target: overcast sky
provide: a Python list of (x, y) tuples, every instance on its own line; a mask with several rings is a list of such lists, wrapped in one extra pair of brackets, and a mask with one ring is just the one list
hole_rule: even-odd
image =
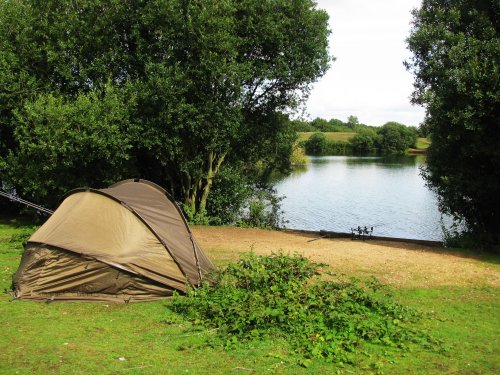
[(412, 9), (420, 6), (422, 0), (317, 0), (318, 7), (327, 11), (330, 16), (330, 53), (336, 57), (327, 74), (316, 83), (307, 104), (307, 113), (310, 119), (321, 117), (326, 119), (337, 118), (346, 122), (348, 115), (356, 115), (361, 123), (379, 126), (389, 121), (395, 121), (410, 125), (418, 126), (425, 116), (423, 108), (411, 105), (409, 98), (413, 89), (413, 76), (404, 69), (403, 61), (411, 55), (406, 48), (405, 38), (409, 35)]

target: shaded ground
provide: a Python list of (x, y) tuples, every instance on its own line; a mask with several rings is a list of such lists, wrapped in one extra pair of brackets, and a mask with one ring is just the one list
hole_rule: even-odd
[(500, 265), (497, 261), (456, 252), (413, 244), (376, 241), (353, 241), (349, 239), (321, 239), (309, 242), (315, 236), (305, 234), (230, 227), (195, 227), (192, 230), (198, 242), (216, 264), (221, 264), (229, 260), (236, 260), (240, 253), (252, 250), (257, 254), (268, 254), (282, 250), (285, 253), (299, 253), (313, 261), (329, 264), (335, 272), (351, 275), (374, 275), (383, 282), (398, 287), (473, 286), (487, 286), (500, 287)]

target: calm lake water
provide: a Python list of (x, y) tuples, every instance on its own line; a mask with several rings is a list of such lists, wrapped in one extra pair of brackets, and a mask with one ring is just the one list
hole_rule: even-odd
[(437, 207), (437, 199), (434, 193), (427, 188), (420, 174), (419, 168), (425, 161), (425, 156), (363, 157), (344, 156), (310, 157), (308, 167), (298, 168), (290, 175), (277, 180), (274, 185), (279, 195), (286, 197), (282, 202), (287, 228), (310, 230), (327, 230), (343, 232), (350, 232), (350, 228), (360, 226), (374, 226), (374, 235), (433, 240), (442, 240), (442, 232), (440, 223), (441, 215)]

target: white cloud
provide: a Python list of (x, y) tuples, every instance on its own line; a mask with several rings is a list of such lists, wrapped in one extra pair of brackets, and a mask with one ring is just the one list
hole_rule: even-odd
[(396, 121), (411, 125), (418, 125), (424, 118), (424, 108), (411, 105), (409, 98), (413, 89), (413, 76), (403, 67), (403, 61), (409, 57), (410, 53), (406, 48), (405, 40), (410, 33), (411, 9), (421, 6), (421, 0), (317, 0), (318, 7), (327, 11), (330, 16), (330, 53), (337, 58), (325, 76), (315, 84), (307, 105), (307, 111), (311, 118), (320, 117), (328, 119), (337, 118), (345, 121), (349, 115), (356, 115), (361, 122), (371, 125), (381, 125), (388, 121)]

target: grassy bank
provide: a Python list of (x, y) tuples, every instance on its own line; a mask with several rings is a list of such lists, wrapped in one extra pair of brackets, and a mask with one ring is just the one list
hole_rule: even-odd
[[(332, 141), (336, 141), (336, 142), (340, 141), (347, 142), (352, 138), (358, 133), (352, 132), (324, 132), (323, 134), (325, 135), (327, 140)], [(299, 137), (298, 141), (305, 141), (309, 139), (316, 132), (299, 132)]]
[(429, 138), (424, 138), (420, 137), (417, 139), (417, 143), (416, 147), (417, 149), (421, 149), (425, 150), (426, 149), (430, 146), (431, 142)]
[[(332, 143), (329, 148), (326, 144), (326, 149), (323, 155), (350, 155), (352, 152), (349, 142), (357, 133), (353, 132), (322, 132), (327, 143)], [(428, 147), (430, 146), (431, 142), (429, 138), (425, 138), (419, 137), (414, 148), (407, 149), (406, 154), (425, 154)], [(298, 144), (304, 144), (316, 132), (299, 132)]]
[[(287, 344), (279, 341), (245, 344), (233, 350), (224, 350), (206, 345), (206, 338), (216, 333), (202, 330), (195, 332), (186, 330), (188, 324), (177, 319), (165, 308), (165, 302), (143, 303), (120, 305), (97, 303), (39, 303), (20, 301), (11, 302), (8, 293), (0, 296), (0, 322), (2, 329), (0, 344), (0, 374), (95, 373), (103, 374), (256, 373), (390, 373), (398, 374), (411, 373), (460, 373), (475, 374), (500, 372), (500, 292), (498, 288), (479, 282), (460, 286), (431, 286), (419, 288), (400, 288), (395, 291), (401, 302), (415, 307), (429, 315), (420, 325), (429, 330), (434, 337), (443, 341), (442, 346), (426, 349), (411, 347), (401, 349), (376, 346), (365, 347), (360, 353), (357, 366), (312, 362), (309, 368), (298, 367), (287, 353)], [(20, 225), (3, 219), (0, 223), (0, 288), (8, 289), (21, 256), (21, 243), (34, 228), (29, 225)], [(207, 250), (208, 255), (220, 265), (228, 260), (219, 257), (233, 250), (228, 248), (219, 251)], [(500, 272), (500, 257), (489, 257), (481, 260)]]

